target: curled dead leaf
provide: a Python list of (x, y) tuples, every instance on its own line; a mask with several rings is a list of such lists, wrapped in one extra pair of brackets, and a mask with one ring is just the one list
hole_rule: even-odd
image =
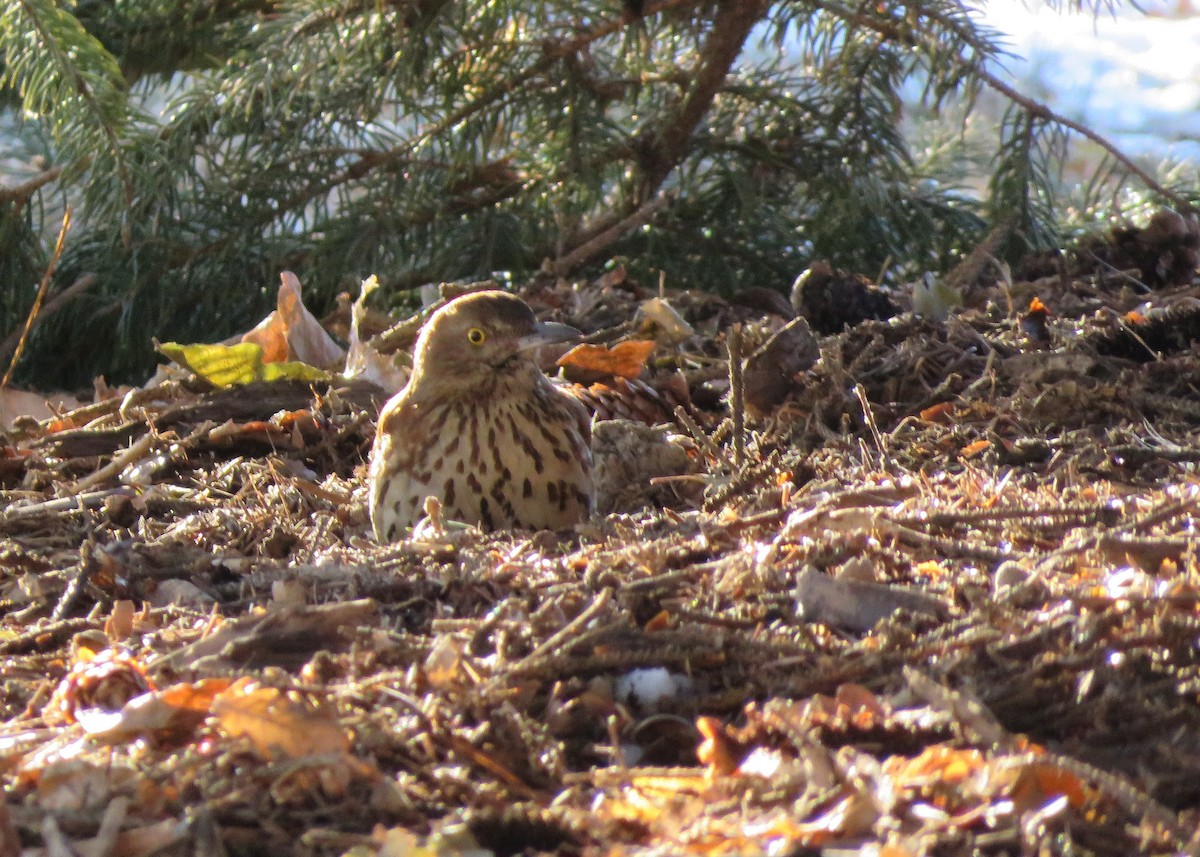
[(599, 376), (614, 376), (634, 380), (641, 374), (650, 355), (656, 346), (652, 340), (629, 340), (610, 347), (585, 343), (575, 346), (558, 360), (559, 367), (576, 369)]
[(242, 336), (241, 343), (257, 343), (263, 348), (263, 363), (280, 363), (292, 360), (324, 369), (340, 368), (344, 353), (341, 347), (333, 340), (303, 303), (300, 280), (291, 271), (283, 271), (281, 275), (281, 283), (277, 296), (277, 308), (252, 330)]
[(248, 679), (240, 679), (213, 700), (212, 711), (220, 728), (230, 737), (247, 739), (262, 756), (271, 759), (297, 759), (315, 755), (346, 754), (350, 745), (350, 738), (332, 715), (277, 688), (261, 686)]

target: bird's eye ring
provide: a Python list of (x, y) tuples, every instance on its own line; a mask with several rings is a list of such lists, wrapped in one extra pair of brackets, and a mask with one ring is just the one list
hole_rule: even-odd
[(471, 327), (467, 333), (467, 338), (469, 342), (475, 345), (481, 345), (487, 338), (485, 331), (478, 327)]

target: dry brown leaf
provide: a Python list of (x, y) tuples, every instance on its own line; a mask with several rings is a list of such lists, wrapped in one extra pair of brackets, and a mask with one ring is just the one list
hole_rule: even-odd
[(105, 623), (104, 632), (109, 639), (115, 642), (120, 642), (129, 638), (133, 632), (136, 607), (133, 601), (127, 600), (119, 600), (114, 603), (109, 617)]
[(702, 716), (696, 720), (696, 727), (703, 739), (696, 751), (697, 758), (706, 768), (706, 775), (710, 777), (721, 777), (735, 772), (746, 753), (746, 749), (733, 738), (727, 726), (717, 718)]
[(872, 799), (860, 792), (854, 792), (841, 800), (823, 814), (809, 822), (797, 824), (789, 820), (787, 824), (772, 831), (810, 847), (845, 838), (852, 838), (869, 832), (879, 818), (879, 809)]
[(340, 369), (344, 358), (344, 352), (303, 304), (300, 281), (291, 271), (281, 272), (281, 283), (277, 298), (277, 308), (253, 329), (241, 337), (241, 342), (258, 344), (262, 349), (262, 363), (274, 363), (296, 361), (324, 369)]
[(642, 372), (646, 362), (655, 347), (655, 342), (648, 340), (627, 340), (610, 348), (603, 345), (581, 344), (574, 347), (558, 360), (558, 365), (562, 367), (570, 367), (599, 374), (620, 377), (632, 380), (637, 378)]
[(72, 758), (51, 762), (41, 771), (36, 784), (36, 805), (41, 809), (51, 811), (79, 811), (93, 808), (106, 802), (114, 791), (133, 775), (128, 767), (99, 764), (92, 759)]
[[(0, 389), (0, 428), (9, 427), (17, 416), (26, 416), (41, 420), (53, 417), (58, 413), (78, 408), (81, 403), (75, 398), (62, 393), (45, 394), (9, 388)], [(58, 431), (76, 427), (68, 423), (54, 430)]]
[(937, 616), (945, 614), (946, 608), (937, 598), (915, 589), (848, 579), (835, 579), (811, 566), (806, 566), (797, 576), (793, 593), (799, 614), (808, 622), (818, 622), (859, 632), (870, 630), (880, 620), (901, 609)]
[(258, 325), (243, 335), (239, 341), (246, 343), (253, 343), (259, 345), (262, 350), (261, 360), (265, 363), (288, 361), (287, 324), (278, 309), (268, 314)]
[[(188, 825), (176, 819), (171, 818), (149, 825), (124, 829), (117, 834), (115, 843), (110, 843), (98, 837), (70, 842), (72, 853), (85, 857), (141, 857), (162, 852), (190, 837)], [(55, 857), (56, 852), (50, 848), (29, 848), (21, 852), (22, 857)]]
[(639, 331), (648, 332), (658, 340), (674, 345), (682, 342), (695, 334), (695, 330), (671, 304), (663, 298), (656, 297), (645, 301), (639, 307), (637, 317)]
[(190, 683), (176, 684), (162, 690), (145, 693), (131, 700), (117, 712), (94, 708), (76, 712), (76, 718), (85, 731), (100, 740), (115, 744), (151, 736), (161, 743), (186, 743), (208, 715), (215, 697), (231, 685), (231, 679), (213, 678)]
[(303, 703), (277, 688), (265, 687), (246, 679), (241, 679), (214, 699), (212, 709), (220, 728), (231, 737), (248, 739), (263, 757), (297, 759), (316, 755), (345, 754), (350, 746), (349, 737), (333, 716)]
[(959, 749), (940, 744), (926, 748), (919, 756), (911, 758), (895, 756), (884, 762), (884, 768), (899, 788), (920, 788), (929, 781), (950, 784), (958, 784), (979, 773), (988, 763), (980, 751), (973, 749)]
[(751, 414), (760, 417), (767, 415), (798, 388), (797, 378), (816, 363), (820, 357), (820, 347), (806, 319), (799, 317), (790, 321), (747, 358), (743, 370), (743, 382), (745, 403)]
[(368, 312), (365, 302), (368, 297), (379, 285), (377, 277), (372, 275), (361, 283), (359, 296), (351, 307), (351, 319), (348, 348), (343, 375), (347, 378), (359, 378), (378, 384), (389, 396), (397, 392), (407, 383), (409, 372), (396, 366), (391, 358), (380, 353), (361, 332), (362, 323)]
[(1020, 813), (1039, 809), (1055, 799), (1064, 796), (1072, 807), (1080, 810), (1096, 793), (1074, 774), (1050, 763), (1030, 762), (1019, 767), (1008, 791), (1016, 809)]

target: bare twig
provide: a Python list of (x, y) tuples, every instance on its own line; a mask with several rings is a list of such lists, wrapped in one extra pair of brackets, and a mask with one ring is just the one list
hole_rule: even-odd
[(68, 206), (65, 212), (52, 256), (42, 279), (36, 296), (17, 342), (16, 348), (7, 370), (0, 382), (0, 390), (6, 388), (23, 351), (30, 332), (37, 318), (52, 276), (61, 257), (65, 244), (65, 238), (71, 222), (71, 210)]
[[(77, 278), (72, 284), (46, 301), (37, 316), (43, 321), (56, 313), (85, 290), (94, 284), (97, 278), (94, 273), (86, 273)], [(14, 331), (0, 343), (0, 359), (12, 353), (17, 346), (25, 332), (21, 331)]]
[(156, 438), (153, 432), (148, 432), (134, 442), (124, 451), (115, 455), (107, 465), (83, 477), (77, 481), (73, 489), (73, 494), (88, 490), (120, 474), (126, 467), (147, 457), (153, 448)]
[(611, 600), (613, 592), (610, 588), (606, 588), (601, 591), (590, 605), (580, 613), (577, 617), (548, 638), (513, 668), (519, 672), (522, 667), (535, 662), (544, 655), (554, 650), (566, 640), (584, 627), (601, 612)]
[(0, 657), (32, 651), (51, 651), (64, 640), (83, 630), (99, 628), (104, 623), (88, 617), (68, 619), (42, 626), (33, 625), (30, 630), (0, 642)]
[(1191, 202), (1163, 186), (1133, 160), (1104, 137), (1086, 125), (1056, 112), (1046, 105), (1024, 95), (981, 67), (976, 67), (973, 72), (989, 86), (1023, 108), (1029, 115), (1049, 121), (1074, 131), (1100, 147), (1155, 193), (1172, 202), (1181, 213), (1194, 213), (1195, 209)]
[(861, 384), (854, 384), (854, 392), (862, 410), (864, 422), (870, 432), (878, 454), (880, 458), (880, 464), (886, 462), (887, 456), (886, 446), (876, 421), (873, 410), (865, 390)]
[(700, 53), (700, 62), (693, 72), (693, 83), (673, 120), (658, 131), (651, 145), (647, 146), (642, 156), (643, 173), (638, 198), (645, 199), (652, 197), (686, 154), (688, 142), (721, 90), (730, 69), (741, 52), (746, 40), (763, 15), (766, 5), (762, 0), (733, 0), (720, 4), (705, 43)]
[(720, 447), (716, 445), (708, 434), (682, 405), (677, 405), (674, 410), (674, 415), (679, 423), (688, 433), (704, 450), (712, 461), (725, 461), (726, 457)]
[(728, 351), (730, 394), (730, 406), (732, 422), (734, 461), (735, 469), (740, 472), (745, 463), (745, 410), (741, 339), (741, 325), (733, 325), (728, 331), (726, 341)]

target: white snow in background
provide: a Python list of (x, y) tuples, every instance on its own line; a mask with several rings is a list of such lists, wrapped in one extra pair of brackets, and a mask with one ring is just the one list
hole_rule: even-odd
[(1082, 121), (1111, 140), (1130, 154), (1200, 161), (1200, 16), (1184, 1), (1139, 3), (1144, 11), (1125, 6), (1114, 13), (1062, 12), (1010, 0), (1000, 0), (982, 5), (982, 21), (1004, 35), (1013, 56), (1002, 63), (1010, 81), (1025, 93), (1069, 118)]

